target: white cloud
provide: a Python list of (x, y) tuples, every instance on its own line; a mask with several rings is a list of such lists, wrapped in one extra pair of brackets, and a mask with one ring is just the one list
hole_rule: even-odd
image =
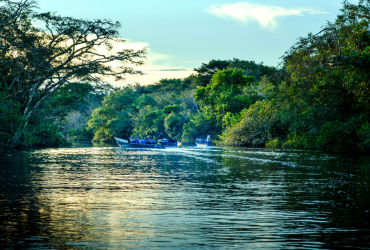
[(196, 73), (195, 72), (191, 70), (177, 71), (168, 71), (158, 70), (155, 70), (151, 71), (144, 71), (145, 74), (141, 76), (133, 75), (126, 76), (126, 80), (124, 83), (112, 82), (110, 83), (115, 86), (120, 86), (137, 82), (143, 85), (147, 85), (152, 84), (159, 81), (160, 80), (166, 78), (170, 79), (175, 78), (185, 78), (194, 73)]
[[(192, 69), (190, 70), (183, 67), (180, 61), (180, 65), (176, 65), (173, 60), (172, 56), (153, 52), (148, 43), (144, 42), (134, 42), (129, 39), (123, 39), (127, 42), (123, 43), (113, 43), (113, 49), (109, 52), (102, 46), (97, 48), (97, 51), (102, 54), (107, 54), (107, 55), (121, 51), (124, 49), (130, 49), (139, 50), (145, 48), (147, 51), (147, 57), (148, 58), (144, 59), (145, 64), (141, 66), (125, 65), (135, 69), (143, 72), (143, 75), (126, 75), (125, 78), (126, 79), (123, 83), (122, 81), (116, 82), (113, 77), (105, 77), (105, 81), (108, 82), (114, 86), (123, 86), (128, 84), (132, 84), (136, 82), (145, 85), (152, 84), (164, 78), (184, 78), (195, 72)], [(119, 63), (115, 62), (116, 63), (110, 63), (111, 66), (119, 66)]]
[(207, 12), (213, 15), (223, 18), (230, 17), (237, 20), (244, 22), (246, 24), (251, 21), (254, 20), (258, 21), (262, 27), (267, 28), (273, 29), (277, 26), (276, 17), (283, 16), (298, 15), (302, 15), (305, 13), (316, 15), (314, 14), (324, 14), (325, 12), (311, 8), (285, 8), (274, 6), (264, 6), (246, 2), (244, 3), (238, 3), (222, 5), (218, 7), (213, 5), (209, 6)]

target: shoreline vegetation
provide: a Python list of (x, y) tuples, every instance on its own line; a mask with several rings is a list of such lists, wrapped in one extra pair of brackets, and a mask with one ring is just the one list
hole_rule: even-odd
[[(204, 138), (208, 132), (214, 145), (318, 150), (333, 152), (370, 152), (370, 0), (360, 0), (357, 5), (344, 1), (342, 11), (333, 22), (328, 22), (319, 33), (300, 38), (281, 58), (281, 64), (275, 68), (251, 61), (237, 59), (225, 60), (212, 60), (194, 69), (196, 73), (183, 79), (163, 79), (150, 85), (144, 86), (137, 83), (118, 88), (104, 83), (104, 76), (113, 76), (122, 81), (125, 74), (142, 74), (131, 67), (112, 68), (109, 63), (119, 62), (136, 66), (142, 64), (146, 54), (145, 50), (125, 50), (109, 56), (98, 54), (93, 48), (104, 45), (109, 52), (115, 42), (123, 42), (117, 31), (121, 24), (105, 20), (89, 21), (64, 17), (51, 13), (35, 13), (36, 2), (27, 0), (19, 2), (3, 0), (4, 5), (0, 11), (0, 148), (21, 148), (67, 146), (72, 141), (84, 140), (101, 141), (110, 140), (114, 137), (124, 138), (135, 137), (154, 137), (159, 129), (164, 137), (191, 144), (198, 138)], [(32, 26), (37, 21), (38, 27)]]

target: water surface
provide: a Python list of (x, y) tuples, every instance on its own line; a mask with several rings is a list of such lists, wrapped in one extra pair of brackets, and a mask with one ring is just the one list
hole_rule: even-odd
[(0, 153), (0, 249), (370, 249), (370, 156), (337, 155), (308, 151), (278, 151), (259, 149), (213, 147), (209, 148), (186, 147), (182, 148), (152, 149), (118, 148), (114, 144), (102, 145), (80, 144), (70, 148), (48, 149), (25, 151), (9, 151)]

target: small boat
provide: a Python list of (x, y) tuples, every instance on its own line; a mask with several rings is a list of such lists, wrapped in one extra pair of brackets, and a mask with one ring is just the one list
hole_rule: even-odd
[(206, 147), (211, 146), (211, 142), (208, 141), (203, 139), (197, 139), (196, 142), (195, 142), (198, 147)]
[(196, 142), (196, 145), (199, 147), (208, 147), (212, 145), (209, 143), (200, 143)]
[(131, 143), (127, 140), (122, 139), (114, 137), (117, 143), (120, 147), (125, 146), (129, 146), (143, 148), (165, 148), (165, 145), (161, 144), (157, 144), (141, 143)]
[(196, 144), (191, 142), (186, 142), (178, 141), (177, 144), (178, 147), (183, 146), (196, 146)]
[(117, 143), (120, 147), (124, 145), (127, 145), (129, 143), (128, 140), (126, 140), (118, 138), (115, 137), (115, 139)]
[(177, 141), (169, 139), (163, 138), (165, 139), (159, 139), (159, 143), (166, 146), (177, 146)]

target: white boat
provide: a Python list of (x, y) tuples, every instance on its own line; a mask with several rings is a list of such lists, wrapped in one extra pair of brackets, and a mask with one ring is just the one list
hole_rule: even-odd
[(165, 145), (160, 143), (158, 144), (147, 144), (135, 143), (131, 143), (127, 140), (122, 139), (120, 138), (116, 138), (115, 136), (115, 139), (117, 143), (120, 147), (127, 145), (134, 147), (147, 148), (165, 148)]
[(195, 140), (197, 141), (195, 142), (198, 147), (207, 147), (211, 146), (211, 142), (210, 141), (206, 142), (208, 141), (201, 139), (197, 139), (199, 140)]
[(125, 144), (128, 144), (129, 143), (128, 140), (123, 139), (119, 138), (114, 137), (116, 138), (115, 139), (118, 145), (121, 146)]

